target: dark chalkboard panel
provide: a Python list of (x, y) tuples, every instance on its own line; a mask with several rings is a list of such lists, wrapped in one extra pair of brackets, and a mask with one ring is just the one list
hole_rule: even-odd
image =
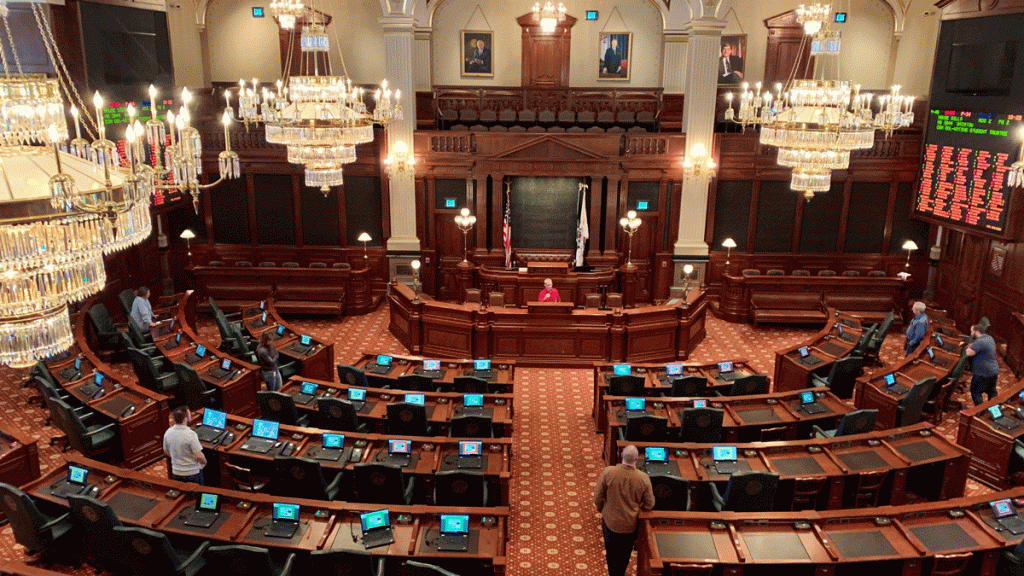
[(347, 246), (363, 246), (357, 239), (362, 232), (366, 232), (373, 238), (367, 245), (382, 246), (383, 242), (380, 182), (378, 177), (356, 176), (346, 176), (344, 189), (345, 195), (347, 238)]
[(913, 240), (921, 248), (926, 248), (928, 244), (929, 223), (923, 221), (910, 219), (911, 211), (911, 204), (914, 198), (913, 183), (909, 182), (901, 182), (898, 186), (896, 202), (894, 207), (893, 224), (889, 253), (898, 253), (906, 240)]
[(788, 181), (763, 181), (760, 185), (757, 224), (754, 246), (754, 252), (787, 252), (791, 251), (795, 218), (795, 210), (798, 193), (790, 189)]
[(303, 241), (305, 245), (318, 246), (339, 246), (338, 208), (338, 188), (333, 188), (325, 198), (319, 188), (303, 186), (300, 193)]
[(521, 177), (512, 179), (510, 199), (511, 203), (511, 217), (513, 230), (512, 245), (517, 248), (552, 249), (570, 249), (575, 248), (579, 212), (578, 201), (579, 196), (578, 187), (580, 180), (576, 178), (531, 178)]
[(887, 213), (890, 182), (853, 182), (851, 186), (851, 195), (844, 252), (849, 253), (881, 253)]
[(262, 244), (295, 245), (294, 213), (292, 199), (292, 176), (288, 174), (258, 174), (253, 177), (258, 233), (258, 242)]
[(720, 180), (717, 184), (717, 192), (715, 204), (715, 215), (713, 239), (711, 249), (720, 250), (723, 241), (727, 238), (732, 238), (740, 251), (746, 250), (747, 242), (747, 234), (750, 212), (752, 181), (726, 181)]
[(837, 248), (838, 230), (841, 216), (843, 201), (843, 182), (832, 181), (829, 192), (815, 194), (812, 200), (805, 202), (802, 218), (800, 244), (800, 253), (834, 253)]
[[(443, 210), (446, 209), (460, 209), (466, 206), (467, 183), (465, 179), (437, 179), (435, 182), (435, 209)], [(450, 201), (454, 201), (454, 206), (448, 205)]]
[(225, 181), (217, 186), (203, 192), (203, 194), (210, 194), (213, 221), (214, 241), (218, 243), (239, 244), (249, 244), (249, 217), (247, 207), (246, 179), (240, 178)]
[[(654, 181), (630, 181), (628, 186), (627, 205), (627, 210), (632, 210), (654, 212), (658, 212), (658, 202), (660, 186), (660, 182)], [(646, 207), (640, 207), (640, 202), (646, 202)]]

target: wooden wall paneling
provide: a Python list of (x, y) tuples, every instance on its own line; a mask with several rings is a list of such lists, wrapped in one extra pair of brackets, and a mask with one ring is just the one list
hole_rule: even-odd
[(338, 224), (339, 246), (348, 246), (348, 236), (346, 196), (346, 190), (344, 184), (334, 187), (334, 192), (337, 196), (337, 210)]
[(489, 253), (500, 256), (504, 265), (504, 251), (503, 228), (505, 201), (505, 185), (503, 176), (499, 174), (492, 174), (490, 179), (491, 185), (490, 203), (491, 207), (488, 217), (491, 227), (491, 231), (489, 243), (490, 247)]
[(750, 216), (749, 221), (746, 240), (746, 246), (737, 246), (737, 250), (741, 252), (753, 252), (758, 220), (758, 208), (760, 201), (760, 190), (761, 180), (754, 180), (752, 185), (751, 202), (749, 209)]
[(891, 246), (894, 216), (894, 210), (896, 202), (896, 197), (898, 193), (898, 182), (892, 181), (890, 184), (890, 190), (887, 208), (887, 214), (883, 239), (882, 252), (888, 254), (894, 254), (893, 248), (898, 250), (899, 246), (895, 247)]
[[(662, 218), (662, 222), (659, 228), (658, 241), (650, 254), (653, 258), (654, 253), (667, 250), (666, 243), (668, 239), (668, 224), (671, 218)], [(659, 180), (658, 205), (659, 214), (667, 214), (666, 210), (668, 205), (668, 190), (669, 182), (664, 176)]]
[[(415, 192), (415, 201), (414, 201), (416, 220), (416, 234), (421, 243), (421, 250), (430, 246), (429, 238), (425, 218), (428, 211), (428, 205), (427, 200), (428, 196), (427, 187), (425, 179), (421, 177), (417, 177), (414, 182)], [(423, 269), (421, 265), (421, 276)]]
[(256, 212), (255, 190), (254, 181), (254, 175), (252, 172), (245, 174), (245, 182), (246, 200), (248, 212), (248, 218), (250, 245), (255, 246), (258, 241), (258, 228)]
[(609, 219), (609, 224), (613, 225), (617, 232), (616, 236), (618, 240), (615, 248), (620, 256), (620, 263), (625, 264), (629, 257), (627, 251), (629, 248), (629, 239), (627, 235), (619, 224), (620, 219), (627, 216), (628, 212), (628, 199), (630, 178), (628, 174), (619, 181), (619, 191), (617, 199), (617, 203), (613, 217)]
[(810, 43), (804, 43), (805, 36), (802, 25), (797, 22), (795, 12), (793, 10), (763, 20), (768, 31), (768, 39), (766, 53), (765, 74), (763, 80), (764, 86), (769, 87), (778, 82), (785, 82), (796, 69), (795, 79), (809, 78), (814, 68), (814, 58), (810, 56)]
[(836, 251), (841, 254), (845, 252), (845, 242), (848, 226), (848, 221), (850, 209), (853, 179), (848, 177), (843, 183), (843, 200), (840, 217), (839, 225), (836, 242)]
[[(211, 191), (207, 190), (202, 193), (201, 198), (202, 214), (205, 232), (206, 245), (211, 249), (214, 245), (213, 219), (211, 199)], [(209, 183), (209, 173), (204, 173), (201, 180), (205, 183)]]
[(587, 259), (594, 258), (600, 254), (601, 250), (601, 235), (602, 213), (603, 197), (605, 193), (604, 184), (604, 176), (600, 174), (590, 177), (588, 222), (589, 226), (589, 244), (587, 252)]
[(298, 174), (291, 174), (291, 188), (293, 212), (295, 245), (300, 247), (304, 246), (303, 222), (301, 206), (302, 206), (301, 193), (301, 185)]
[[(612, 175), (608, 175), (607, 192), (605, 201), (604, 236), (605, 242), (602, 248), (602, 254), (606, 255), (610, 253), (614, 255), (621, 253), (619, 241), (619, 236), (621, 229), (618, 224), (620, 209), (620, 190), (625, 190), (628, 186), (628, 180)], [(623, 197), (622, 202), (626, 202)]]
[[(800, 252), (800, 241), (803, 219), (804, 208), (808, 202), (802, 195), (798, 195), (796, 199), (796, 203), (794, 216), (793, 233), (791, 245), (791, 252), (796, 253)], [(795, 191), (793, 194), (797, 194)]]
[(467, 202), (471, 207), (472, 212), (477, 218), (474, 228), (470, 233), (469, 244), (470, 254), (474, 255), (478, 252), (486, 253), (487, 239), (486, 235), (487, 229), (488, 214), (486, 208), (486, 198), (489, 193), (486, 174), (481, 175), (475, 175), (471, 181), (473, 189), (471, 194), (467, 195)]

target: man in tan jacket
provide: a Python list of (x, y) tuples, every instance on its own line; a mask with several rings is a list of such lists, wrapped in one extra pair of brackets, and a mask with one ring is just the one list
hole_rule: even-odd
[(639, 511), (650, 511), (656, 503), (650, 479), (647, 474), (637, 469), (638, 449), (631, 445), (622, 450), (622, 464), (605, 468), (598, 477), (594, 498), (597, 509), (601, 512), (604, 538), (609, 576), (624, 576), (626, 571), (637, 536), (637, 522)]

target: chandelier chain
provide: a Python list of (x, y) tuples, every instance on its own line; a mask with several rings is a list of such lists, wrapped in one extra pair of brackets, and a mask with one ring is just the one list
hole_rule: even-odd
[[(43, 12), (42, 8), (36, 2), (31, 4), (39, 31), (43, 39), (50, 61), (55, 64), (57, 78), (63, 91), (83, 113), (80, 117), (83, 121), (87, 135), (91, 138), (96, 138), (99, 133), (99, 128), (90, 114), (84, 112), (88, 109), (74, 85), (71, 79), (72, 77), (58, 49), (50, 27), (48, 23), (48, 18)], [(47, 23), (43, 24), (46, 18)]]
[(8, 40), (12, 48), (12, 54), (16, 64), (16, 69), (19, 74), (23, 73), (17, 50), (16, 50), (12, 32), (9, 25), (9, 20), (6, 16), (2, 18)]
[[(2, 60), (2, 64), (5, 77), (9, 77), (10, 73), (6, 54), (6, 50), (4, 50), (2, 45), (0, 45), (0, 60)], [(4, 21), (6, 22), (7, 18), (6, 16), (3, 16)], [(15, 49), (12, 44), (12, 51), (15, 51)]]

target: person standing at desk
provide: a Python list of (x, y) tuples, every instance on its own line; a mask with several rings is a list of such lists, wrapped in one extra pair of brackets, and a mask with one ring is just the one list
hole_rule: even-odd
[(169, 457), (171, 464), (171, 478), (183, 482), (192, 482), (200, 485), (204, 485), (203, 469), (207, 464), (198, 436), (188, 425), (191, 415), (189, 408), (183, 405), (173, 410), (173, 417), (175, 424), (166, 431), (163, 438), (163, 452)]
[(538, 299), (539, 302), (561, 302), (559, 293), (557, 289), (553, 288), (553, 281), (549, 278), (544, 280), (544, 288), (540, 293)]
[(151, 305), (148, 299), (150, 291), (147, 287), (143, 286), (136, 290), (136, 296), (133, 302), (132, 309), (130, 315), (130, 321), (144, 334), (148, 332), (154, 320), (154, 317)]
[(638, 515), (641, 510), (646, 511), (652, 510), (655, 502), (652, 484), (648, 475), (637, 469), (638, 449), (631, 445), (623, 449), (621, 464), (605, 468), (598, 477), (594, 498), (597, 509), (601, 512), (603, 532), (609, 576), (625, 576), (630, 558), (638, 533)]
[(257, 359), (261, 368), (261, 379), (266, 383), (268, 391), (279, 391), (282, 386), (283, 382), (278, 363), (279, 353), (272, 343), (270, 335), (272, 331), (268, 330), (261, 334), (256, 352)]
[(988, 328), (980, 324), (975, 324), (971, 329), (971, 333), (975, 340), (967, 346), (965, 352), (967, 356), (973, 357), (972, 374), (973, 374), (970, 391), (975, 407), (983, 402), (982, 398), (983, 392), (990, 401), (997, 393), (997, 381), (999, 369), (996, 357), (996, 348), (993, 338), (987, 334)]
[(905, 355), (909, 356), (925, 336), (929, 320), (925, 314), (926, 306), (923, 302), (918, 301), (913, 304), (912, 309), (914, 316), (909, 324), (906, 333)]

